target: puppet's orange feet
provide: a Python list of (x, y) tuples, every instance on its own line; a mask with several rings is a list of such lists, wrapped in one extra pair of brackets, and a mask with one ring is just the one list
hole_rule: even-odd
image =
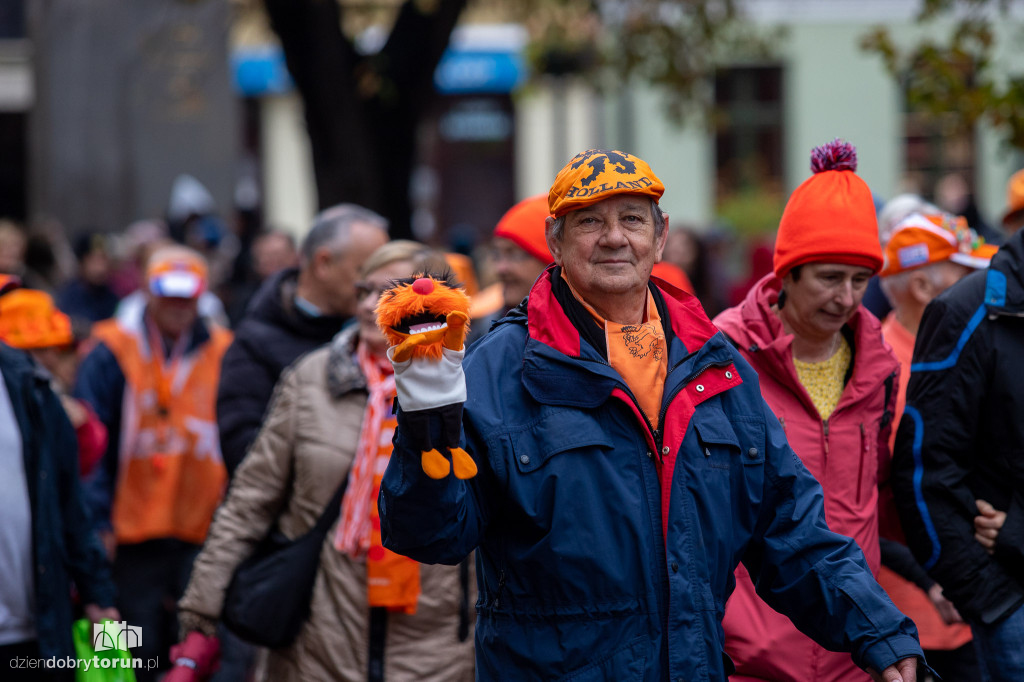
[(449, 461), (436, 449), (421, 452), (421, 465), (424, 472), (430, 477), (434, 479), (442, 479), (448, 476), (450, 469)]
[(454, 476), (459, 479), (468, 479), (474, 477), (478, 472), (477, 466), (471, 456), (461, 448), (457, 447), (451, 449), (453, 469)]

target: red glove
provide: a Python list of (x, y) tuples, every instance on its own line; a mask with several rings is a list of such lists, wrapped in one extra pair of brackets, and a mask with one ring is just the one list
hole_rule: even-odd
[(208, 637), (197, 631), (190, 631), (184, 641), (172, 647), (170, 651), (170, 656), (173, 666), (162, 682), (201, 682), (207, 679), (219, 668), (220, 658), (220, 641), (215, 637)]

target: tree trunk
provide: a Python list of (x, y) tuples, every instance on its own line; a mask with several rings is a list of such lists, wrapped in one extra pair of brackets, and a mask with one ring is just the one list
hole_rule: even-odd
[(466, 0), (406, 1), (401, 7), (388, 41), (378, 54), (360, 55), (341, 31), (340, 7), (335, 0), (264, 0), (272, 26), (281, 41), (288, 69), (304, 102), (320, 209), (347, 201), (368, 207), (389, 218), (393, 238), (410, 237), (410, 179), (415, 160), (417, 127), (428, 110), (434, 94), (433, 75)]

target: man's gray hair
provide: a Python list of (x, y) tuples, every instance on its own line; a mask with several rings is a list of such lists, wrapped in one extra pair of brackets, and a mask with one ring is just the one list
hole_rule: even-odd
[(356, 223), (365, 223), (379, 227), (386, 235), (388, 230), (388, 221), (382, 216), (371, 210), (355, 204), (343, 203), (326, 209), (315, 216), (310, 230), (304, 238), (300, 248), (300, 259), (303, 267), (308, 266), (317, 250), (326, 246), (332, 246), (339, 249), (347, 245), (347, 241), (352, 225)]
[(948, 267), (944, 264), (952, 261), (938, 261), (920, 267), (879, 278), (880, 288), (892, 307), (896, 308), (900, 305), (909, 290), (910, 280), (914, 273), (920, 272), (926, 275), (933, 286), (937, 288), (943, 285), (942, 268)]
[[(651, 198), (650, 201), (656, 237), (660, 237), (664, 231), (666, 226), (665, 214), (664, 213), (655, 199)], [(552, 229), (552, 238), (560, 241), (562, 237), (566, 214), (555, 219)]]

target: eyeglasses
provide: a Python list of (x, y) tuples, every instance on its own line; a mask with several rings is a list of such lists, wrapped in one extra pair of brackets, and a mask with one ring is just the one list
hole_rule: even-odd
[(376, 284), (364, 281), (355, 282), (355, 289), (357, 301), (363, 301), (368, 297), (372, 296), (374, 300), (378, 299), (383, 291), (391, 288), (391, 283)]

